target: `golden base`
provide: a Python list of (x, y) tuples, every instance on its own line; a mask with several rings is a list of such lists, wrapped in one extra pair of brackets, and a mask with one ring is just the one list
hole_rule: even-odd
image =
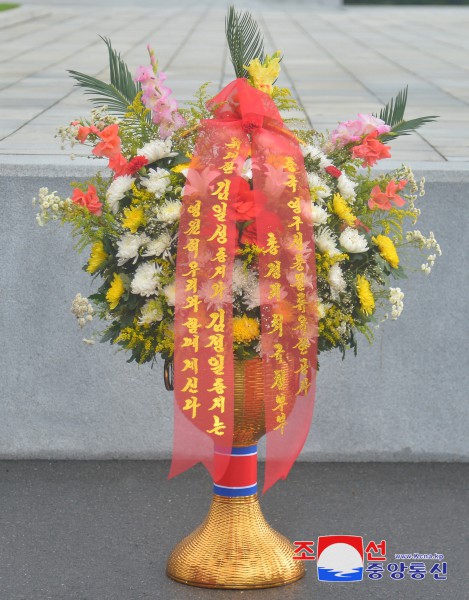
[(231, 498), (214, 495), (211, 507), (205, 521), (192, 533), (181, 541), (173, 550), (168, 560), (167, 575), (178, 582), (200, 587), (246, 589), (274, 587), (294, 582), (303, 577), (305, 572), (301, 561), (293, 559), (294, 547), (285, 537), (277, 532), (268, 525), (261, 511), (257, 494), (245, 497)]

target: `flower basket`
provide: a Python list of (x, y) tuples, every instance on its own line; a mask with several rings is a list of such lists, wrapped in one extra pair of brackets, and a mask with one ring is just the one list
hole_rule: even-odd
[(83, 183), (76, 183), (68, 199), (41, 187), (37, 219), (40, 226), (54, 219), (70, 224), (79, 250), (90, 249), (84, 269), (101, 283), (88, 299), (78, 294), (71, 307), (81, 327), (97, 318), (105, 325), (95, 335), (129, 352), (129, 360), (142, 364), (165, 360), (165, 384), (171, 388), (174, 372), (174, 445), (171, 477), (202, 461), (214, 478), (214, 499), (206, 522), (175, 548), (168, 562), (168, 574), (176, 580), (198, 586), (243, 588), (270, 587), (297, 580), (304, 572), (289, 542), (265, 523), (257, 499), (257, 440), (267, 434), (264, 491), (288, 473), (304, 444), (312, 420), (318, 354), (332, 350), (356, 353), (360, 336), (372, 342), (374, 328), (387, 318), (396, 319), (403, 310), (403, 291), (391, 284), (412, 272), (412, 250), (426, 253), (416, 268), (428, 274), (441, 250), (432, 232), (426, 236), (414, 228), (420, 214), (418, 199), (424, 195), (424, 181), (417, 182), (407, 166), (376, 176), (370, 168), (391, 155), (389, 142), (433, 120), (434, 116), (405, 120), (406, 88), (375, 115), (366, 114), (342, 123), (332, 132), (319, 133), (297, 119), (288, 120), (288, 111), (300, 108), (288, 89), (275, 85), (280, 72), (280, 52), (265, 56), (262, 35), (251, 14), (228, 10), (226, 33), (236, 79), (212, 98), (203, 84), (186, 108), (179, 108), (149, 46), (150, 66), (140, 66), (134, 78), (108, 39), (111, 82), (107, 83), (74, 70), (70, 73), (96, 106), (89, 119), (79, 119), (59, 131), (63, 141), (91, 145), (93, 156), (108, 160), (108, 170)]

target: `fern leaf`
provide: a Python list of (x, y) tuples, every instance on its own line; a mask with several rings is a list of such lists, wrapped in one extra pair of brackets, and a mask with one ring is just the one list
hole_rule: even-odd
[(427, 123), (435, 121), (438, 117), (433, 115), (417, 118), (406, 121), (404, 115), (407, 102), (408, 90), (408, 85), (398, 93), (396, 97), (390, 100), (384, 108), (382, 108), (379, 114), (379, 118), (387, 124), (391, 126), (391, 130), (388, 134), (384, 134), (379, 137), (383, 141), (393, 139), (401, 135), (408, 135), (418, 128)]
[(225, 27), (226, 37), (236, 77), (247, 77), (247, 72), (243, 65), (248, 65), (253, 59), (258, 58), (262, 63), (264, 60), (264, 43), (263, 36), (257, 23), (249, 12), (237, 12), (233, 6), (230, 6), (225, 22)]

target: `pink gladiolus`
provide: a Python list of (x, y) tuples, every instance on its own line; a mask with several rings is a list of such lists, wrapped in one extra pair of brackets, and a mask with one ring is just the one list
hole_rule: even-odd
[(86, 192), (84, 192), (76, 187), (74, 190), (71, 199), (74, 204), (81, 206), (87, 209), (91, 213), (100, 216), (102, 213), (102, 205), (97, 194), (96, 188), (91, 184)]
[(185, 125), (186, 121), (178, 111), (178, 106), (174, 98), (169, 98), (173, 91), (164, 85), (166, 78), (166, 74), (162, 72), (155, 74), (154, 69), (156, 62), (153, 55), (152, 67), (141, 66), (137, 69), (135, 80), (141, 83), (143, 93), (141, 99), (146, 108), (150, 109), (152, 117), (152, 121), (159, 126), (159, 132), (162, 139), (165, 139), (170, 136), (177, 130)]
[(369, 114), (358, 114), (356, 120), (350, 120), (339, 124), (339, 126), (331, 133), (331, 140), (334, 145), (341, 147), (349, 143), (358, 141), (364, 136), (376, 131), (378, 135), (389, 132), (391, 128), (390, 126), (380, 119)]
[(366, 135), (361, 144), (357, 145), (352, 148), (352, 158), (362, 158), (363, 160), (362, 166), (374, 166), (378, 160), (391, 157), (390, 147), (383, 144), (377, 139), (378, 135), (378, 130)]
[(398, 182), (392, 180), (387, 184), (385, 192), (381, 191), (380, 186), (375, 186), (372, 190), (370, 199), (368, 201), (368, 205), (370, 209), (377, 208), (381, 210), (390, 210), (392, 207), (391, 203), (394, 203), (396, 206), (401, 207), (405, 204), (405, 200), (396, 193), (403, 189), (407, 183), (407, 180), (402, 180)]

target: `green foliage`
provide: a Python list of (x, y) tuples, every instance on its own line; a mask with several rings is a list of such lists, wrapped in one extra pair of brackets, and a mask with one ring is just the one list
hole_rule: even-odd
[(292, 95), (289, 89), (284, 87), (274, 86), (272, 92), (272, 98), (280, 112), (285, 112), (295, 110), (302, 110), (296, 99)]
[(207, 119), (212, 116), (206, 105), (211, 96), (208, 91), (208, 87), (212, 82), (204, 82), (194, 94), (194, 100), (187, 102), (185, 107), (178, 110), (187, 122), (187, 130), (197, 126), (202, 119)]
[(439, 116), (427, 116), (405, 121), (404, 115), (407, 102), (408, 90), (408, 85), (398, 93), (396, 97), (391, 99), (384, 108), (382, 108), (379, 114), (379, 118), (383, 120), (387, 124), (391, 126), (391, 131), (387, 134), (381, 136), (382, 141), (393, 139), (401, 135), (407, 135), (423, 125), (436, 120)]
[(247, 77), (247, 72), (245, 68), (250, 63), (252, 59), (258, 58), (260, 62), (264, 62), (264, 45), (263, 36), (257, 23), (249, 12), (237, 12), (233, 6), (230, 6), (225, 22), (225, 29), (226, 37), (235, 73), (237, 78)]
[(141, 100), (142, 91), (140, 91), (132, 102), (128, 107), (124, 115), (119, 131), (122, 142), (124, 152), (134, 156), (142, 145), (154, 139), (158, 136), (158, 127), (151, 121), (150, 114), (151, 111), (144, 106)]
[(90, 101), (97, 106), (107, 106), (110, 113), (120, 116), (125, 114), (137, 94), (141, 89), (140, 85), (134, 82), (127, 66), (121, 56), (113, 49), (110, 41), (106, 38), (102, 38), (107, 45), (109, 56), (110, 84), (106, 83), (96, 78), (74, 70), (67, 70), (76, 81), (76, 86), (84, 88), (86, 94), (91, 96)]

